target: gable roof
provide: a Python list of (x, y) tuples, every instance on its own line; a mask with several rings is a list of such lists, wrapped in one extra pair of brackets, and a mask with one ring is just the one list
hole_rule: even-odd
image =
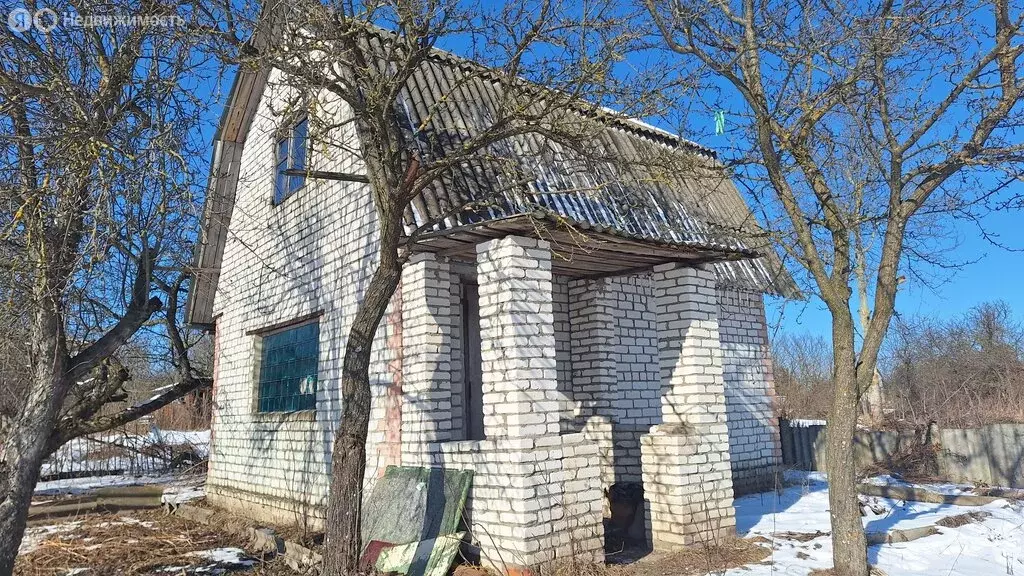
[[(795, 298), (800, 292), (772, 249), (757, 237), (757, 222), (712, 151), (642, 122), (607, 111), (598, 111), (596, 120), (606, 127), (591, 145), (605, 157), (637, 158), (654, 153), (677, 155), (686, 168), (653, 175), (642, 168), (626, 170), (607, 160), (586, 161), (552, 140), (528, 133), (494, 143), (487, 152), (511, 160), (499, 170), (484, 161), (436, 182), (413, 201), (403, 216), (407, 235), (417, 231), (426, 249), (464, 230), (490, 228), (497, 222), (515, 222), (525, 215), (548, 222), (553, 227), (574, 227), (605, 238), (618, 238), (657, 247), (660, 261), (679, 259), (712, 263), (721, 281)], [(396, 112), (422, 156), (436, 155), (485, 129), (503, 98), (501, 82), (478, 73), (481, 66), (437, 49), (410, 78), (400, 96)], [(238, 70), (215, 139), (207, 197), (194, 261), (195, 277), (186, 307), (186, 317), (191, 324), (212, 325), (212, 307), (234, 199), (242, 148), (269, 76), (269, 70)], [(451, 211), (454, 207), (485, 200), (487, 205), (474, 210)]]

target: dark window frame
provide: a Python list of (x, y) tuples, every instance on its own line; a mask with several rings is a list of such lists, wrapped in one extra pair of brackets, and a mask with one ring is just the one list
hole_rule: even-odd
[(274, 140), (274, 186), (272, 202), (275, 206), (281, 204), (289, 197), (304, 187), (306, 182), (306, 176), (285, 176), (284, 171), (289, 169), (308, 170), (309, 152), (309, 124), (307, 115), (300, 115), (291, 120), (277, 135)]
[[(315, 410), (320, 366), (320, 317), (301, 319), (285, 325), (279, 325), (257, 333), (257, 357), (256, 384), (254, 409), (257, 414), (281, 414)], [(308, 352), (311, 343), (312, 353)]]

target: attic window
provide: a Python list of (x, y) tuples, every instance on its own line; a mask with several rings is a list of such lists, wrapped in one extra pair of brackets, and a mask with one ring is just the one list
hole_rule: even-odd
[(308, 124), (308, 118), (304, 116), (293, 123), (276, 142), (274, 204), (279, 204), (305, 184), (305, 175), (287, 175), (285, 170), (307, 170)]

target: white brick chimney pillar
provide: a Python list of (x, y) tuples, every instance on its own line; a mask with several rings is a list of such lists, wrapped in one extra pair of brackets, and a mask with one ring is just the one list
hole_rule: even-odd
[(485, 438), (525, 438), (559, 433), (559, 406), (556, 384), (556, 368), (550, 244), (546, 241), (516, 236), (508, 236), (477, 245), (477, 278), (479, 287), (484, 426)]

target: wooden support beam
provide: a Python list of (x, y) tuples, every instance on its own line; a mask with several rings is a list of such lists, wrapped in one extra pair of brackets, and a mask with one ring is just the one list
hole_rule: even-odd
[(312, 179), (316, 179), (351, 182), (365, 183), (369, 183), (368, 177), (361, 174), (356, 174), (336, 172), (309, 170), (285, 169), (282, 174), (289, 176), (300, 176)]

